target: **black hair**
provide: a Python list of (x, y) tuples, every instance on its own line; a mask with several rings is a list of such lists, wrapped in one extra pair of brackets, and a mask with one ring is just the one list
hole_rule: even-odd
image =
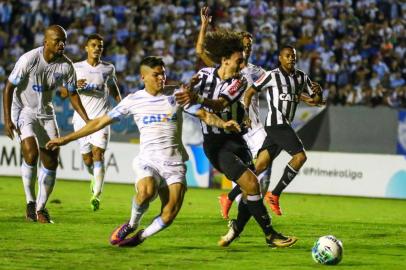
[(156, 66), (160, 66), (164, 67), (165, 66), (164, 62), (161, 57), (155, 56), (147, 56), (142, 60), (140, 64), (140, 69), (143, 66), (147, 66), (151, 68), (158, 67)]
[(204, 41), (204, 48), (211, 59), (216, 63), (220, 64), (223, 57), (227, 58), (231, 57), (232, 54), (236, 52), (243, 52), (244, 50), (242, 39), (239, 33), (237, 32), (226, 30), (222, 29), (224, 30), (220, 30), (206, 34)]

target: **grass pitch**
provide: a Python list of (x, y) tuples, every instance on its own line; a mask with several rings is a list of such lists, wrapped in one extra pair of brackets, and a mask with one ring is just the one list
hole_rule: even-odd
[[(55, 224), (42, 224), (26, 222), (24, 218), (25, 210), (25, 201), (21, 180), (17, 178), (0, 177), (0, 269), (213, 269), (318, 269), (336, 267), (340, 269), (406, 269), (406, 201), (395, 200), (284, 194), (280, 200), (285, 215), (273, 218), (274, 227), (285, 234), (298, 236), (299, 240), (294, 247), (286, 249), (269, 249), (259, 228), (252, 219), (240, 239), (227, 248), (220, 248), (216, 244), (220, 236), (227, 231), (226, 222), (220, 218), (217, 200), (220, 190), (189, 189), (186, 196), (183, 207), (174, 224), (164, 231), (148, 239), (141, 245), (135, 248), (118, 248), (110, 245), (108, 241), (109, 235), (115, 227), (129, 219), (131, 200), (134, 190), (133, 185), (106, 184), (100, 210), (92, 213), (89, 202), (90, 197), (89, 182), (58, 181), (48, 207)], [(311, 248), (318, 236), (332, 234), (343, 241), (344, 249), (343, 261), (338, 266), (325, 266), (314, 263), (311, 257)], [(155, 200), (142, 222), (144, 228), (159, 211), (159, 200)], [(235, 216), (237, 207), (233, 206), (231, 216)]]

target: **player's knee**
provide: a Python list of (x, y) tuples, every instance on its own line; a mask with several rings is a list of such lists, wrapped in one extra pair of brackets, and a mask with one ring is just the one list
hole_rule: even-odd
[(301, 166), (306, 162), (307, 158), (306, 154), (304, 153), (306, 152), (301, 152), (297, 153), (295, 156), (294, 154), (294, 158), (296, 162), (299, 166)]
[(91, 158), (91, 155), (83, 155), (83, 162), (86, 164), (84, 165), (91, 166), (93, 162), (92, 156)]
[(36, 163), (37, 165), (38, 157), (38, 152), (36, 151), (29, 151), (28, 153), (24, 153), (24, 159), (25, 163), (31, 166), (35, 165)]
[(100, 148), (93, 148), (92, 150), (93, 160), (98, 161), (103, 161), (104, 157), (104, 150)]
[(247, 194), (255, 194), (259, 193), (259, 186), (258, 181), (256, 177), (253, 173), (249, 173), (251, 174), (247, 174), (244, 178), (244, 186), (242, 187)]
[(139, 188), (138, 191), (137, 195), (138, 201), (142, 204), (152, 201), (156, 196), (156, 192), (154, 188), (149, 188), (145, 187), (147, 188)]
[(263, 161), (257, 161), (255, 164), (255, 168), (257, 173), (260, 173), (266, 170), (268, 166), (267, 162)]

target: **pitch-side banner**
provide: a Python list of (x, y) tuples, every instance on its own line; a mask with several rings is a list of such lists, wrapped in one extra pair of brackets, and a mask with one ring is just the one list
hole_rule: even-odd
[[(406, 199), (406, 160), (404, 156), (398, 155), (353, 154), (343, 153), (332, 153), (307, 151), (307, 161), (300, 171), (299, 174), (287, 188), (286, 192), (319, 194), (342, 195), (375, 197), (398, 198)], [(283, 152), (275, 161), (272, 169), (271, 186), (275, 185), (279, 180), (286, 165), (290, 159), (289, 155)]]
[[(132, 165), (133, 160), (139, 151), (139, 145), (137, 144), (111, 142), (105, 154), (106, 175), (105, 176), (106, 182), (129, 183), (133, 183), (137, 176), (134, 171)], [(60, 159), (57, 175), (58, 179), (84, 180), (88, 180), (89, 176), (83, 164), (79, 148), (77, 143), (73, 142), (61, 148)], [(190, 160), (186, 163), (188, 168), (187, 173), (188, 186), (208, 187), (210, 174), (209, 171), (210, 166), (203, 152), (201, 145), (190, 145), (186, 147)], [(4, 136), (0, 136), (0, 175), (18, 176), (21, 175), (20, 170), (20, 166), (22, 159), (19, 145), (16, 141), (12, 141), (8, 138)]]

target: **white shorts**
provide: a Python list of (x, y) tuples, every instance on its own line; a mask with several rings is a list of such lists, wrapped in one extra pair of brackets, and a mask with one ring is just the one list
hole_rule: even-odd
[(243, 137), (247, 143), (248, 146), (254, 159), (257, 157), (258, 152), (261, 148), (263, 144), (266, 137), (266, 133), (265, 129), (262, 127), (255, 130), (249, 130), (248, 133), (243, 136)]
[(186, 179), (186, 166), (183, 162), (163, 161), (150, 159), (144, 155), (138, 155), (133, 161), (133, 168), (137, 175), (136, 185), (140, 179), (147, 177), (153, 177), (156, 183), (158, 188), (161, 188), (176, 183), (181, 183), (187, 186)]
[[(82, 138), (78, 139), (78, 142), (80, 146), (80, 154), (84, 154), (88, 153), (92, 151), (92, 146), (95, 146), (102, 149), (107, 149), (108, 144), (110, 137), (110, 128), (111, 127), (107, 126), (102, 129), (94, 133)], [(73, 126), (75, 131), (79, 130), (80, 129), (87, 124), (81, 119), (75, 119), (75, 121), (73, 121)]]
[(47, 142), (55, 138), (59, 138), (59, 132), (55, 116), (52, 118), (40, 119), (42, 118), (37, 118), (36, 114), (32, 113), (29, 113), (22, 111), (18, 113), (12, 114), (12, 120), (14, 124), (20, 131), (20, 135), (16, 136), (20, 142), (29, 137), (36, 137), (37, 141), (40, 148), (45, 148)]

